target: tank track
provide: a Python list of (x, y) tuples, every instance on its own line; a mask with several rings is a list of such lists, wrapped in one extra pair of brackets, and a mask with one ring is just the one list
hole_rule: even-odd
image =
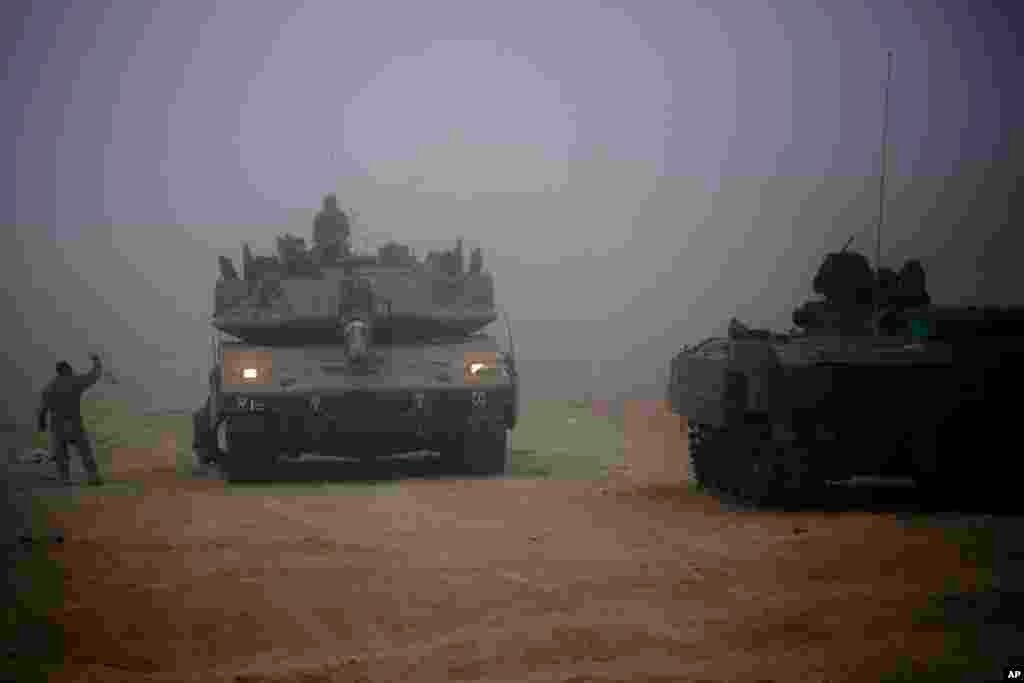
[(698, 483), (715, 497), (724, 502), (753, 507), (803, 507), (823, 504), (826, 499), (826, 482), (824, 477), (814, 471), (811, 465), (816, 454), (820, 455), (814, 443), (799, 439), (792, 443), (773, 439), (771, 425), (747, 424), (739, 428), (724, 429), (701, 424), (691, 424), (688, 430), (691, 472)]

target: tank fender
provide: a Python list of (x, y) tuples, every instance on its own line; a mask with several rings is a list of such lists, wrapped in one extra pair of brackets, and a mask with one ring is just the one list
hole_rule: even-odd
[(726, 402), (724, 385), (727, 377), (728, 364), (727, 355), (722, 350), (709, 353), (704, 353), (698, 350), (683, 351), (674, 359), (669, 388), (671, 406), (674, 413), (684, 417), (691, 423), (715, 426), (722, 426), (725, 421), (724, 409)]

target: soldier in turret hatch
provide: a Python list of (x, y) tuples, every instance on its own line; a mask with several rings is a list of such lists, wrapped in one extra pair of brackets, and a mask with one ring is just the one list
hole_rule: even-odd
[(313, 241), (321, 263), (329, 263), (350, 253), (350, 226), (348, 216), (339, 209), (337, 199), (334, 194), (327, 194), (324, 199), (322, 209), (314, 219)]
[(842, 332), (863, 333), (870, 323), (875, 294), (875, 274), (868, 261), (861, 253), (847, 251), (829, 253), (813, 279), (813, 291), (824, 297), (824, 301), (809, 301), (794, 311), (793, 322), (800, 327), (823, 330), (830, 329)]
[(900, 306), (908, 308), (926, 306), (931, 303), (931, 298), (927, 291), (925, 271), (920, 261), (916, 259), (912, 259), (906, 262), (897, 277), (896, 290), (896, 298)]
[(830, 306), (838, 310), (870, 307), (874, 297), (875, 275), (866, 257), (859, 253), (846, 251), (828, 254), (813, 281), (814, 291), (824, 297)]
[(231, 259), (222, 255), (218, 257), (220, 270), (221, 278), (225, 280), (238, 280), (239, 278), (237, 271)]

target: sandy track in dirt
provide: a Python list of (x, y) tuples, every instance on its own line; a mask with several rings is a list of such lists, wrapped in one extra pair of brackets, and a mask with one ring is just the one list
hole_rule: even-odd
[(351, 681), (873, 681), (902, 654), (934, 656), (943, 650), (943, 635), (934, 627), (914, 627), (913, 612), (954, 573), (970, 586), (974, 575), (937, 530), (909, 529), (892, 515), (873, 513), (731, 513), (707, 497), (686, 492), (679, 422), (658, 404), (637, 402), (627, 408), (627, 462), (605, 481), (433, 480), (404, 482), (397, 492), (372, 495), (270, 497), (222, 495), (218, 482), (182, 482), (166, 467), (147, 473), (148, 494), (87, 499), (55, 520), (67, 529), (69, 541), (50, 553), (66, 567), (65, 604), (56, 616), (65, 627), (66, 671), (54, 680)]

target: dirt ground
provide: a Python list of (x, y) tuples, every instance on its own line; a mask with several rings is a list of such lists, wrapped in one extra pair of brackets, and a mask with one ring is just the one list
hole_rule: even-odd
[(49, 551), (65, 568), (65, 602), (55, 616), (65, 629), (66, 666), (58, 681), (632, 681), (875, 681), (904, 654), (926, 659), (942, 652), (945, 643), (939, 626), (914, 626), (913, 614), (955, 574), (970, 588), (975, 574), (937, 529), (910, 528), (891, 514), (872, 512), (814, 513), (736, 512), (688, 489), (680, 422), (656, 402), (634, 402), (626, 408), (627, 462), (603, 481), (413, 480), (381, 495), (291, 496), (226, 495), (217, 481), (186, 481), (175, 476), (169, 452), (120, 452), (113, 467), (149, 484), (146, 495), (89, 497), (53, 521), (66, 530), (67, 542)]

